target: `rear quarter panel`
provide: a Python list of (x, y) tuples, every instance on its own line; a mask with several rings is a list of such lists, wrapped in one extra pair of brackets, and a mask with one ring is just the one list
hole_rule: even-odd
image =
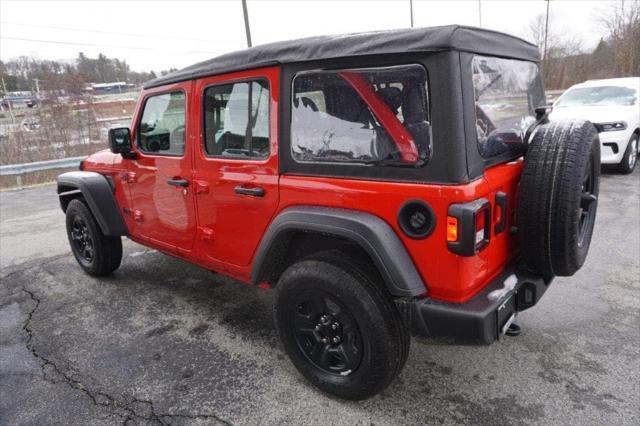
[[(436, 185), (412, 183), (387, 182), (336, 178), (283, 175), (280, 180), (280, 210), (297, 205), (314, 205), (350, 209), (371, 213), (385, 220), (398, 234), (416, 265), (426, 287), (429, 297), (450, 302), (463, 302), (469, 299), (493, 278), (516, 253), (515, 239), (507, 231), (514, 223), (515, 196), (523, 161), (519, 160), (488, 169), (485, 176), (468, 183), (459, 185)], [(494, 207), (495, 194), (498, 190), (508, 193), (509, 214), (506, 231), (497, 236), (492, 235), (490, 244), (475, 256), (465, 257), (454, 254), (448, 250), (446, 240), (446, 218), (449, 205), (474, 200), (485, 196)], [(398, 210), (406, 202), (413, 199), (423, 200), (431, 206), (436, 216), (436, 224), (433, 233), (424, 240), (411, 239), (401, 231), (397, 221)]]

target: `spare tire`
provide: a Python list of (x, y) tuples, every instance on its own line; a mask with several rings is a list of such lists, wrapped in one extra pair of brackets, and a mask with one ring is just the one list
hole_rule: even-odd
[(539, 126), (533, 135), (525, 156), (523, 172), (521, 177), (517, 215), (518, 236), (522, 255), (528, 267), (546, 277), (561, 276), (571, 276), (582, 267), (588, 252), (595, 221), (600, 174), (600, 144), (597, 131), (591, 122), (580, 120), (552, 122)]

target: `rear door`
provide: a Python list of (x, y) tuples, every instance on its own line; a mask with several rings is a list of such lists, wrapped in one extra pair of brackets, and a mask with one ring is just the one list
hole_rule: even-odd
[(192, 153), (190, 147), (192, 142), (188, 136), (192, 134), (189, 122), (192, 81), (175, 84), (146, 93), (132, 133), (138, 158), (130, 162), (128, 180), (132, 199), (135, 228), (133, 234), (153, 244), (175, 252), (187, 252), (192, 249), (196, 228), (195, 206), (192, 182)]
[(249, 264), (260, 241), (277, 208), (278, 200), (277, 105), (279, 89), (279, 71), (277, 66), (197, 80), (195, 90), (201, 98), (198, 121), (201, 127), (198, 143), (194, 151), (194, 190), (196, 194), (198, 233), (197, 241), (206, 260), (237, 266), (245, 266)]
[(475, 194), (487, 199), (492, 205), (492, 221), (490, 241), (487, 247), (479, 253), (480, 257), (488, 260), (488, 276), (495, 276), (517, 254), (518, 244), (516, 235), (510, 229), (515, 225), (518, 187), (523, 164), (522, 156), (526, 148), (526, 132), (535, 121), (535, 108), (545, 104), (544, 94), (538, 64), (532, 62), (510, 59), (466, 54), (469, 61), (473, 95), (464, 98), (475, 100), (472, 120), (467, 120), (470, 128), (468, 142), (468, 163), (481, 165), (485, 168), (484, 177), (487, 183), (487, 193)]

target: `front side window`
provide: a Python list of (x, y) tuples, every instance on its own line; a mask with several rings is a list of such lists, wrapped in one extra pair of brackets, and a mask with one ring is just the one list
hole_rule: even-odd
[(139, 148), (146, 153), (179, 156), (184, 153), (185, 145), (185, 113), (186, 97), (184, 92), (173, 92), (164, 94), (152, 96), (146, 100), (141, 120), (139, 126)]
[(205, 152), (210, 156), (244, 159), (263, 159), (269, 156), (269, 103), (270, 99), (268, 83), (264, 79), (250, 82), (244, 82), (208, 87), (204, 93), (204, 118)]
[(427, 80), (426, 70), (419, 64), (381, 68), (305, 72), (297, 75), (293, 82), (291, 129), (291, 150), (294, 160), (301, 162), (324, 162), (379, 165), (418, 166), (425, 164), (430, 154), (430, 127), (428, 113)]
[(544, 104), (544, 94), (537, 64), (525, 61), (489, 57), (475, 56), (472, 62), (476, 112), (476, 127), (479, 151), (483, 157), (488, 158), (503, 154), (519, 155), (524, 149), (524, 135), (526, 131), (535, 121), (535, 108)]

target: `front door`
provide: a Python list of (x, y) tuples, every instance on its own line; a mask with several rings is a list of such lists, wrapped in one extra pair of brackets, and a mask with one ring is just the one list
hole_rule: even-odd
[(138, 237), (162, 248), (177, 252), (186, 252), (192, 248), (196, 230), (194, 195), (192, 185), (192, 154), (190, 137), (192, 130), (189, 123), (192, 81), (172, 85), (146, 94), (133, 129), (137, 159), (131, 161), (128, 178), (132, 199), (134, 222), (133, 236)]
[(248, 266), (261, 239), (277, 208), (279, 198), (278, 187), (277, 120), (277, 104), (279, 75), (277, 66), (197, 80), (195, 90), (202, 98), (200, 116), (198, 121), (201, 126), (200, 142), (194, 150), (196, 198), (199, 231), (198, 240), (205, 258), (223, 268), (227, 265), (236, 266)]

